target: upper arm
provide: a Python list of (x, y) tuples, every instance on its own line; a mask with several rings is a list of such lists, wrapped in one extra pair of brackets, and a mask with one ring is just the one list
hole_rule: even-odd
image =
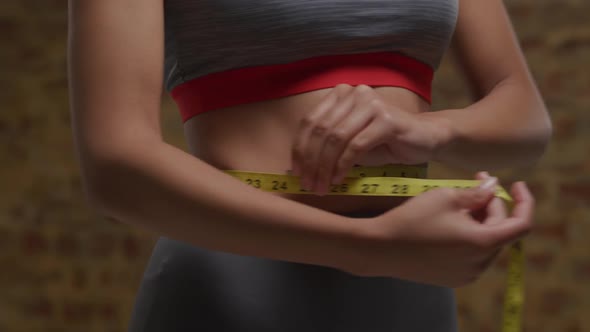
[(89, 163), (95, 159), (107, 156), (126, 144), (141, 140), (161, 139), (159, 118), (163, 72), (163, 4), (163, 0), (69, 0), (68, 70), (72, 124), (76, 142), (83, 164)]
[(536, 92), (536, 88), (533, 82), (506, 9), (501, 0), (460, 0), (459, 13), (455, 33), (453, 37), (452, 49), (459, 65), (465, 74), (477, 97), (482, 97), (489, 93), (497, 84), (508, 79), (513, 80)]

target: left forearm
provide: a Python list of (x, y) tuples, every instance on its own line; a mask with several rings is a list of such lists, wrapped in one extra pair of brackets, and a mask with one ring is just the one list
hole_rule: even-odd
[(448, 127), (448, 138), (436, 153), (435, 160), (449, 165), (471, 170), (492, 170), (496, 169), (531, 165), (541, 157), (551, 136), (551, 122), (542, 100), (535, 88), (530, 88), (526, 85), (507, 80), (497, 85), (487, 96), (470, 106), (463, 109), (451, 109), (428, 113), (424, 116), (438, 118), (442, 124)]

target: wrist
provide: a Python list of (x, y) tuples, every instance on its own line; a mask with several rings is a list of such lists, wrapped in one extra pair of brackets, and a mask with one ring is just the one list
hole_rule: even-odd
[(448, 154), (460, 136), (460, 132), (456, 122), (451, 119), (448, 111), (436, 111), (432, 112), (428, 112), (422, 113), (419, 115), (432, 124), (433, 128), (432, 132), (435, 134), (431, 160), (438, 162), (442, 161), (444, 155)]
[(393, 209), (375, 217), (363, 218), (346, 218), (346, 220), (351, 226), (350, 235), (347, 248), (344, 259), (340, 261), (344, 270), (355, 275), (362, 276), (392, 276), (391, 271), (384, 272), (392, 264), (385, 265), (383, 255), (389, 261), (392, 244), (395, 242), (395, 233), (393, 220), (397, 220), (397, 209)]
[(372, 225), (374, 222), (373, 218), (356, 218), (337, 215), (337, 220), (340, 225), (345, 225), (343, 236), (340, 237), (340, 241), (334, 249), (334, 267), (355, 275), (364, 275), (365, 266), (364, 265), (369, 249), (372, 245), (375, 234), (373, 232)]

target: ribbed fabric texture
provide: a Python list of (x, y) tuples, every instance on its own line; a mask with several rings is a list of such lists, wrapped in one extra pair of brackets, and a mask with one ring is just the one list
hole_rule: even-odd
[(390, 52), (379, 52), (377, 53), (343, 54), (314, 57), (283, 64), (265, 65), (227, 70), (192, 79), (174, 87), (170, 94), (176, 102), (184, 122), (199, 114), (221, 108), (290, 96), (296, 94), (335, 86), (341, 84), (378, 86), (401, 87), (413, 92), (431, 104), (431, 90), (434, 71), (427, 65), (403, 54)]
[(458, 0), (165, 0), (165, 86), (168, 91), (185, 82), (209, 74), (233, 69), (275, 64), (281, 64), (324, 55), (351, 54), (388, 51), (401, 53), (418, 60), (436, 69), (449, 44), (454, 29), (458, 11)]

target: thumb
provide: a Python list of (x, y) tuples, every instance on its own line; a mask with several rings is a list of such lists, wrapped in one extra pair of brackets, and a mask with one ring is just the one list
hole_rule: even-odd
[(495, 177), (488, 177), (482, 181), (478, 187), (476, 187), (464, 190), (458, 190), (455, 196), (455, 203), (457, 207), (471, 211), (479, 210), (487, 205), (494, 197), (496, 188), (499, 180)]

